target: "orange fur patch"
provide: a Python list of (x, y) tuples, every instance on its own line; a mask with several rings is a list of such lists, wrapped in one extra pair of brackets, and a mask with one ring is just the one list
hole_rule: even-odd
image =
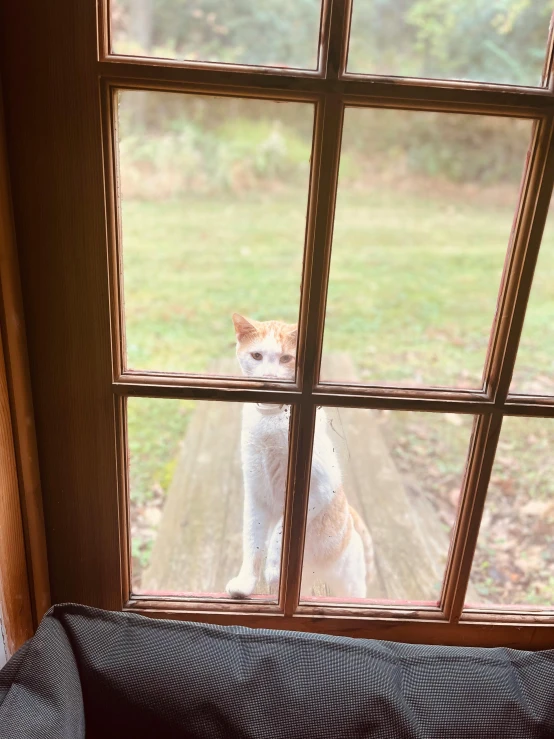
[(364, 555), (366, 567), (366, 583), (369, 584), (373, 579), (375, 571), (375, 563), (373, 543), (370, 533), (364, 521), (357, 511), (350, 506), (350, 511), (353, 521), (354, 528), (361, 537), (364, 549)]
[(335, 561), (344, 551), (350, 542), (353, 526), (353, 518), (342, 485), (335, 493), (331, 502), (325, 509), (314, 518), (310, 525), (310, 537), (315, 537), (316, 541), (325, 542), (322, 548), (324, 555), (317, 558), (321, 563)]
[(274, 320), (261, 322), (246, 318), (234, 313), (233, 318), (237, 340), (241, 349), (246, 349), (255, 341), (262, 340), (270, 335), (275, 338), (276, 342), (280, 344), (284, 352), (294, 354), (296, 349), (297, 339), (296, 324), (290, 324)]

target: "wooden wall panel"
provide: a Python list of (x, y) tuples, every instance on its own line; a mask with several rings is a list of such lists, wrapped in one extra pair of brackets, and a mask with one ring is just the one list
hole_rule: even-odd
[(0, 637), (4, 642), (3, 649), (9, 657), (33, 634), (33, 625), (31, 613), (23, 532), (19, 499), (19, 491), (15, 453), (13, 442), (11, 417), (2, 341), (0, 332), (0, 615), (2, 620)]
[(14, 445), (17, 466), (22, 519), (26, 550), (33, 621), (36, 626), (50, 605), (49, 581), (41, 490), (33, 408), (28, 367), (26, 336), (13, 217), (5, 141), (3, 105), (0, 98), (0, 327), (4, 337), (5, 367), (10, 403)]
[(111, 608), (121, 607), (116, 467), (109, 331), (109, 302), (105, 245), (106, 233), (104, 203), (98, 82), (96, 75), (96, 11), (94, 2), (23, 0), (2, 0), (0, 15), (0, 62), (2, 67), (8, 152), (28, 343), (30, 373), (33, 394), (53, 603), (69, 600)]
[[(22, 370), (26, 358), (24, 328), (22, 319), (9, 187), (9, 178), (6, 159), (2, 107), (0, 103), (0, 666), (32, 633), (38, 616), (29, 580), (29, 557), (26, 551), (21, 501), (22, 485), (21, 467), (25, 467), (30, 497), (40, 492), (40, 486), (30, 484), (34, 472), (34, 483), (39, 479), (36, 455), (33, 450), (34, 426), (25, 373), (15, 378), (12, 371)], [(45, 533), (41, 520), (37, 528), (38, 549)], [(19, 436), (15, 429), (15, 418), (18, 414), (24, 429)], [(46, 577), (46, 590), (39, 606), (48, 606), (48, 590)], [(48, 567), (43, 552), (37, 572)], [(38, 505), (29, 507), (41, 513), (40, 499)], [(36, 516), (32, 516), (32, 528), (36, 522)]]

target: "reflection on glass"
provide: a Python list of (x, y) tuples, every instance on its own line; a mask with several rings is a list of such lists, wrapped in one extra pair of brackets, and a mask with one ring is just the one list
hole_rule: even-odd
[(537, 395), (554, 395), (554, 291), (552, 287), (552, 276), (554, 272), (554, 224), (552, 218), (553, 205), (551, 201), (550, 210), (535, 271), (530, 299), (528, 304), (513, 377), (510, 390), (513, 393)]
[(487, 497), (471, 574), (472, 592), (466, 599), (468, 604), (518, 605), (554, 608), (554, 479), (552, 463), (554, 456), (554, 419), (504, 417), (503, 423)]
[(321, 8), (321, 0), (261, 0), (254, 2), (247, 0), (195, 0), (191, 3), (184, 0), (110, 0), (112, 51), (117, 54), (185, 60), (312, 69), (317, 67), (318, 44)]
[(552, 0), (428, 0), (354, 0), (348, 62), (348, 71), (358, 73), (444, 79), (468, 80), (532, 86), (540, 86), (546, 53), (549, 24), (553, 9)]
[[(292, 325), (297, 322), (305, 229), (313, 117), (312, 105), (155, 92), (123, 91), (119, 94), (119, 159), (127, 367), (134, 369), (218, 374), (220, 362), (229, 356), (237, 337), (231, 318), (235, 312), (255, 321), (280, 320)], [(266, 367), (248, 374), (275, 374)], [(230, 374), (241, 374), (237, 362), (230, 367)]]
[[(358, 368), (360, 381), (371, 384), (429, 385), (481, 389), (484, 362), (532, 124), (525, 120), (456, 114), (349, 108), (345, 116), (323, 353), (348, 351)], [(347, 379), (339, 374), (322, 371), (323, 381)]]
[(164, 593), (243, 598), (264, 594), (276, 600), (280, 570), (282, 526), (287, 469), (290, 407), (283, 406), (141, 398), (128, 398), (128, 430), (130, 461), (130, 503), (133, 592)]
[(472, 426), (472, 417), (444, 414), (377, 411), (361, 409), (328, 408), (318, 410), (313, 458), (301, 594), (304, 600), (334, 598), (345, 601), (362, 599), (438, 603), (449, 546), (450, 534), (455, 519)]

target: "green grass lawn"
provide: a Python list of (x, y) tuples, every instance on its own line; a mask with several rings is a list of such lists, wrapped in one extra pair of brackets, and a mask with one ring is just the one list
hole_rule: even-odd
[[(483, 204), (478, 198), (455, 207), (437, 197), (378, 191), (371, 193), (344, 192), (338, 202), (324, 350), (349, 352), (364, 381), (480, 388), (484, 360), (512, 219), (512, 207)], [(300, 194), (265, 197), (187, 199), (183, 202), (126, 202), (123, 211), (125, 298), (129, 368), (205, 373), (214, 360), (235, 353), (231, 314), (236, 310), (257, 319), (297, 319), (305, 217), (305, 197)], [(134, 504), (143, 505), (154, 496), (164, 494), (171, 479), (177, 451), (193, 407), (189, 401), (130, 401), (128, 413), (132, 493)], [(517, 368), (516, 385), (519, 390), (552, 390), (554, 352), (551, 337), (554, 297), (549, 278), (554, 266), (552, 239), (547, 235), (548, 246), (542, 254), (522, 345), (522, 364)], [(514, 456), (519, 466), (513, 493), (526, 502), (533, 497), (526, 480), (553, 458), (549, 422), (532, 423), (520, 418), (507, 434), (511, 463), (501, 464), (499, 484), (491, 488), (491, 507), (496, 494), (502, 502)], [(410, 436), (400, 414), (395, 414), (396, 436), (404, 441), (397, 446), (431, 496), (442, 494), (450, 467), (460, 468), (460, 445), (442, 451), (443, 474), (426, 474), (433, 463), (432, 444), (423, 449)], [(497, 591), (488, 556), (479, 560), (483, 594)], [(440, 439), (445, 418), (426, 414), (429, 438)], [(541, 499), (554, 493), (551, 471), (534, 489)], [(529, 444), (529, 436), (539, 433), (541, 444)], [(554, 552), (542, 565), (554, 567)], [(482, 545), (493, 551), (495, 539)], [(552, 536), (544, 546), (554, 547)]]

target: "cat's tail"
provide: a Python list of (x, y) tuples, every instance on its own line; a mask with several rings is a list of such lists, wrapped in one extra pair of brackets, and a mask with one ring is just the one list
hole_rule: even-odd
[(364, 548), (364, 554), (366, 569), (366, 583), (369, 585), (375, 577), (376, 572), (374, 548), (372, 538), (364, 521), (355, 509), (349, 506), (355, 530), (361, 537)]

